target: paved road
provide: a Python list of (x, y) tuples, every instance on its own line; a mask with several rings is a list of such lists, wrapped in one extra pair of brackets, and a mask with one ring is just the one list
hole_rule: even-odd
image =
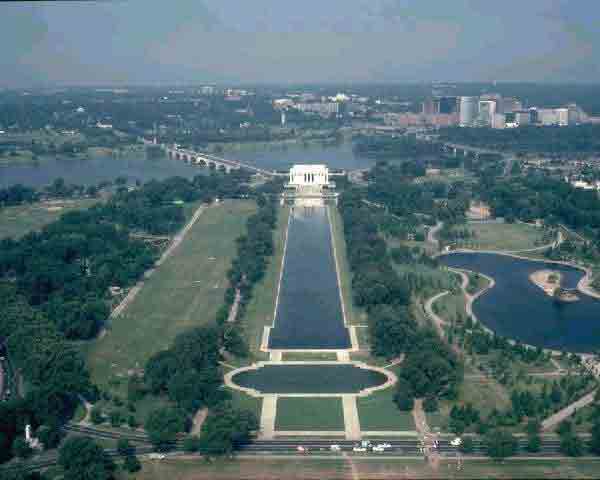
[[(393, 458), (424, 458), (420, 450), (420, 440), (416, 437), (411, 439), (393, 440), (383, 438), (372, 440), (374, 444), (385, 441), (392, 446), (383, 453), (351, 453), (357, 442), (341, 440), (324, 440), (320, 439), (310, 440), (285, 440), (257, 441), (238, 447), (238, 455), (247, 458), (268, 456), (274, 458), (294, 458), (300, 456), (297, 452), (297, 446), (303, 446), (310, 456), (323, 456), (323, 458), (335, 458), (336, 454), (329, 454), (331, 444), (340, 445), (341, 455), (349, 453), (353, 456), (360, 457)], [(559, 449), (560, 439), (543, 439), (541, 449), (534, 457), (540, 459), (563, 457)], [(28, 470), (37, 470), (55, 465), (57, 461), (57, 453), (49, 452), (24, 464)], [(438, 444), (437, 452), (441, 458), (454, 458), (458, 452), (457, 448), (450, 445), (450, 438), (441, 438)], [(464, 458), (480, 458), (485, 456), (485, 448), (479, 440), (474, 440), (474, 451)], [(153, 447), (147, 444), (136, 446), (136, 452), (139, 456), (154, 452)], [(168, 456), (179, 456), (184, 455), (182, 442), (178, 442)], [(526, 439), (519, 439), (519, 457), (530, 457), (524, 449), (526, 443)], [(104, 450), (110, 456), (115, 457), (119, 454), (113, 449)], [(6, 470), (12, 467), (7, 465)]]
[(595, 390), (580, 398), (580, 399), (572, 403), (546, 419), (542, 423), (542, 430), (547, 431), (551, 430), (561, 422), (573, 414), (578, 410), (592, 403), (596, 394), (596, 390)]

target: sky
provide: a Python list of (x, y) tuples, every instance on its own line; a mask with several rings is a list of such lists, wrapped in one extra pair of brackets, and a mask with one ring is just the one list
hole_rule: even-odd
[(92, 2), (0, 2), (0, 87), (21, 87), (63, 85), (243, 83), (288, 83), (488, 81), (600, 82), (600, 30), (595, 23), (600, 20), (600, 1), (596, 0), (115, 0)]

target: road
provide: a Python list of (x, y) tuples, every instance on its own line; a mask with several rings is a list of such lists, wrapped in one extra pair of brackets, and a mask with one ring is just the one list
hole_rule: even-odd
[(572, 415), (578, 410), (592, 403), (594, 400), (596, 394), (596, 390), (595, 390), (580, 398), (580, 399), (572, 403), (546, 419), (542, 423), (542, 430), (547, 431), (551, 430), (561, 422)]
[[(237, 453), (241, 456), (269, 456), (285, 458), (289, 456), (298, 457), (305, 455), (310, 457), (319, 455), (328, 458), (333, 458), (351, 455), (356, 457), (399, 458), (425, 458), (420, 451), (420, 440), (415, 437), (410, 439), (391, 440), (387, 439), (371, 440), (375, 444), (385, 441), (392, 446), (383, 453), (368, 452), (364, 453), (355, 453), (351, 451), (357, 442), (341, 440), (324, 440), (320, 439), (308, 440), (285, 440), (255, 441), (237, 448)], [(552, 457), (563, 456), (559, 449), (560, 439), (543, 439), (540, 451), (534, 454), (534, 457), (542, 459)], [(54, 452), (44, 454), (39, 458), (20, 465), (24, 466), (29, 470), (38, 470), (56, 465), (58, 455)], [(441, 438), (438, 444), (437, 453), (441, 459), (446, 458), (455, 458), (458, 452), (457, 447), (450, 446), (450, 439)], [(475, 440), (473, 452), (469, 453), (467, 457), (480, 458), (485, 456), (485, 447), (479, 440)], [(136, 454), (143, 455), (154, 452), (154, 448), (148, 444), (136, 446)], [(173, 456), (183, 455), (183, 442), (179, 441), (168, 455)], [(517, 456), (524, 457), (529, 456), (525, 450), (526, 440), (520, 438)], [(333, 443), (340, 446), (340, 453), (330, 453), (330, 447)], [(118, 453), (113, 449), (104, 450), (109, 456), (117, 457)], [(307, 453), (301, 455), (297, 451), (298, 446), (303, 446)], [(9, 470), (17, 466), (10, 465), (3, 468)]]

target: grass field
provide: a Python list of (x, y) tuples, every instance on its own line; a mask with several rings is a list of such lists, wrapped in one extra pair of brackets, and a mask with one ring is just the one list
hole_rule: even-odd
[(252, 412), (256, 415), (257, 419), (260, 419), (262, 406), (262, 398), (253, 397), (242, 392), (238, 390), (228, 389), (232, 396), (231, 400), (233, 407), (239, 409), (248, 410)]
[(232, 460), (220, 460), (210, 463), (202, 459), (167, 459), (160, 462), (152, 461), (143, 461), (143, 471), (133, 474), (119, 473), (119, 480), (161, 480), (167, 478), (171, 480), (228, 480), (234, 478), (238, 479), (267, 480), (303, 479), (312, 480), (342, 480), (375, 478), (389, 480), (402, 478), (419, 479), (441, 478), (454, 479), (479, 479), (483, 478), (524, 479), (540, 478), (549, 479), (576, 478), (590, 479), (600, 477), (600, 459), (509, 459), (498, 463), (488, 459), (465, 460), (460, 471), (456, 467), (456, 460), (442, 460), (435, 470), (421, 459), (359, 457), (323, 456), (310, 456), (259, 457), (255, 458), (245, 457)]
[(342, 403), (341, 398), (324, 398), (280, 397), (277, 401), (277, 411), (275, 425), (276, 430), (310, 430), (329, 431), (344, 430), (344, 421)]
[(277, 228), (274, 233), (275, 251), (268, 265), (265, 275), (261, 282), (255, 285), (252, 298), (248, 305), (243, 319), (243, 323), (247, 340), (252, 354), (258, 357), (265, 356), (260, 354), (259, 350), (263, 334), (264, 326), (271, 326), (273, 323), (273, 315), (280, 273), (288, 221), (290, 210), (288, 206), (283, 206), (279, 211)]
[(367, 324), (367, 317), (365, 312), (353, 304), (351, 287), (352, 283), (352, 276), (346, 253), (346, 245), (344, 236), (342, 219), (336, 207), (330, 207), (329, 209), (333, 235), (333, 240), (335, 245), (341, 284), (341, 288), (346, 314), (346, 320), (349, 325), (362, 324)]
[(470, 223), (465, 227), (476, 234), (474, 238), (458, 242), (458, 246), (462, 248), (468, 248), (480, 250), (521, 250), (535, 248), (543, 244), (543, 230), (527, 224), (521, 223), (508, 224), (506, 223)]
[(98, 199), (79, 199), (77, 200), (67, 200), (48, 203), (37, 203), (25, 205), (6, 207), (0, 209), (0, 239), (9, 237), (18, 238), (32, 231), (38, 231), (46, 225), (56, 220), (63, 214), (74, 210), (87, 209), (99, 201)]
[(102, 386), (110, 385), (115, 389), (123, 388), (129, 370), (142, 368), (151, 355), (170, 346), (176, 335), (191, 327), (213, 323), (216, 312), (223, 302), (223, 295), (227, 286), (226, 275), (236, 251), (235, 239), (244, 232), (246, 218), (256, 210), (255, 203), (247, 201), (226, 201), (219, 205), (208, 208), (200, 217), (178, 249), (155, 273), (146, 283), (138, 295), (121, 316), (113, 321), (105, 337), (89, 344), (85, 347), (93, 381)]
[(450, 323), (459, 319), (459, 318), (466, 319), (466, 310), (465, 299), (462, 291), (456, 291), (458, 292), (448, 294), (438, 299), (433, 305), (433, 311), (443, 319)]
[(282, 357), (282, 361), (337, 361), (337, 356), (335, 352), (283, 352)]
[(461, 384), (458, 399), (452, 402), (442, 401), (439, 404), (439, 411), (432, 413), (426, 413), (430, 428), (439, 428), (443, 431), (447, 431), (450, 411), (453, 405), (471, 403), (480, 413), (484, 418), (495, 408), (501, 411), (510, 406), (510, 400), (505, 388), (492, 379), (484, 378), (465, 378), (464, 382)]
[(394, 388), (392, 387), (381, 391), (378, 391), (366, 397), (359, 397), (357, 400), (357, 406), (360, 420), (361, 430), (398, 431), (415, 431), (415, 426), (413, 417), (411, 412), (401, 412), (393, 401)]

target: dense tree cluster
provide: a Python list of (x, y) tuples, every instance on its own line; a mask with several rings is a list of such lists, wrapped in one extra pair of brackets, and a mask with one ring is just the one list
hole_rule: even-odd
[(600, 227), (600, 200), (595, 192), (578, 189), (566, 182), (540, 174), (532, 174), (499, 181), (489, 189), (481, 192), (482, 198), (490, 204), (494, 216), (519, 218), (524, 221), (531, 221), (537, 218), (543, 218), (549, 223), (562, 222), (576, 229), (587, 227), (595, 230)]
[(527, 126), (514, 129), (454, 128), (441, 130), (441, 138), (454, 143), (470, 145), (504, 151), (509, 150), (522, 153), (545, 153), (549, 154), (592, 153), (600, 151), (600, 143), (599, 139), (600, 127), (596, 125), (582, 125), (566, 127), (549, 127)]
[[(409, 307), (413, 287), (416, 283), (399, 276), (392, 266), (392, 262), (385, 243), (378, 233), (378, 227), (369, 209), (362, 201), (360, 193), (350, 190), (341, 195), (339, 206), (343, 221), (349, 262), (353, 277), (352, 282), (354, 304), (365, 308), (369, 316), (369, 328), (372, 352), (376, 355), (392, 357), (407, 353), (401, 376), (403, 380), (397, 390), (399, 398), (407, 395), (415, 397), (455, 397), (457, 387), (462, 379), (462, 365), (445, 343), (434, 333), (419, 327)], [(406, 399), (399, 399), (402, 404)]]
[(125, 287), (135, 282), (143, 272), (153, 264), (155, 253), (143, 242), (130, 239), (129, 232), (99, 218), (98, 211), (93, 209), (86, 211), (76, 211), (65, 214), (57, 221), (47, 226), (40, 232), (29, 233), (18, 241), (8, 239), (1, 241), (0, 258), (0, 273), (2, 277), (15, 279), (19, 293), (26, 297), (29, 303), (45, 313), (69, 338), (91, 338), (96, 334), (109, 312), (107, 302), (108, 288), (113, 285)]
[(209, 457), (214, 456), (231, 455), (235, 448), (246, 443), (250, 440), (253, 431), (257, 430), (259, 426), (257, 417), (251, 412), (243, 410), (235, 410), (229, 405), (225, 404), (214, 410), (210, 413), (203, 425), (200, 440), (198, 446), (201, 452)]
[(104, 451), (102, 447), (93, 440), (85, 437), (73, 437), (66, 440), (60, 449), (59, 454), (58, 463), (64, 470), (63, 478), (66, 480), (110, 480), (114, 478), (116, 467), (113, 461)]
[(13, 366), (18, 369), (28, 383), (29, 387), (24, 398), (17, 398), (0, 404), (0, 446), (0, 462), (7, 459), (11, 451), (10, 446), (18, 436), (23, 435), (25, 424), (30, 423), (35, 427), (43, 425), (42, 441), (48, 446), (54, 446), (58, 439), (59, 422), (71, 416), (78, 402), (77, 393), (85, 393), (92, 398), (95, 392), (90, 383), (88, 371), (78, 350), (64, 338), (54, 323), (49, 321), (42, 312), (32, 309), (26, 301), (18, 295), (14, 286), (3, 284), (0, 288), (0, 342), (4, 343)]
[(180, 177), (174, 177), (161, 181), (153, 180), (134, 190), (121, 189), (105, 204), (99, 205), (94, 209), (101, 219), (123, 225), (134, 230), (140, 230), (154, 234), (171, 234), (181, 227), (185, 219), (182, 208), (174, 202), (178, 201), (189, 202), (201, 200), (208, 203), (217, 198), (237, 198), (250, 194), (246, 183), (249, 178), (249, 173), (242, 170), (233, 170), (229, 175), (214, 171), (207, 175), (197, 175), (191, 180)]
[(379, 161), (369, 172), (367, 177), (370, 182), (367, 192), (369, 200), (379, 204), (385, 205), (389, 212), (401, 217), (409, 218), (416, 214), (426, 214), (445, 221), (457, 221), (457, 219), (464, 219), (465, 213), (469, 205), (469, 193), (464, 184), (459, 182), (452, 184), (437, 182), (425, 182), (417, 183), (413, 181), (416, 176), (422, 174), (421, 169), (415, 161), (408, 161), (398, 165)]
[(212, 406), (223, 400), (226, 393), (220, 388), (222, 383), (222, 373), (218, 363), (220, 359), (220, 350), (222, 342), (221, 333), (219, 327), (196, 327), (178, 335), (170, 348), (159, 352), (151, 357), (145, 367), (145, 382), (152, 393), (157, 394), (166, 393), (181, 409), (191, 414), (203, 406)]
[(0, 206), (10, 206), (33, 202), (37, 200), (39, 196), (35, 189), (19, 184), (17, 184), (6, 188), (0, 189)]
[[(354, 143), (353, 148), (355, 152), (363, 156), (378, 158), (416, 158), (426, 156), (439, 156), (442, 152), (442, 145), (437, 143), (432, 143), (419, 141), (413, 136), (397, 136), (399, 137), (387, 136), (358, 135), (353, 138)], [(424, 175), (424, 167), (420, 166), (421, 171), (420, 175)]]

